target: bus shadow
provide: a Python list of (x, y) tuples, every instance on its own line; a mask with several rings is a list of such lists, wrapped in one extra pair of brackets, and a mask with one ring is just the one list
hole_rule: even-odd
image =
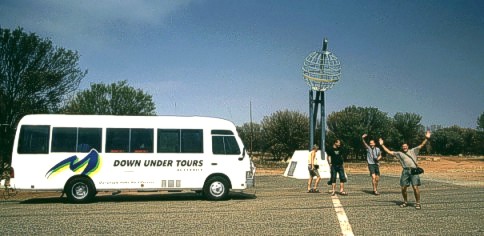
[[(92, 202), (87, 204), (106, 202), (136, 202), (159, 201), (210, 201), (202, 195), (197, 193), (187, 192), (183, 192), (181, 193), (161, 193), (145, 194), (147, 193), (139, 194), (133, 193), (114, 195), (99, 195), (94, 198)], [(69, 204), (69, 203), (66, 197), (46, 197), (42, 198), (38, 198), (28, 199), (20, 202), (20, 204), (43, 204), (62, 203)], [(230, 193), (228, 197), (225, 201), (232, 200), (248, 200), (257, 198), (255, 194), (239, 193)]]

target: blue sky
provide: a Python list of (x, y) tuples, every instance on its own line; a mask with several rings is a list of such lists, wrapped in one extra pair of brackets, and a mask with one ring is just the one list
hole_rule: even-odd
[(342, 66), (342, 77), (339, 83), (326, 93), (326, 115), (349, 106), (375, 107), (392, 116), (397, 112), (411, 112), (420, 114), (424, 125), (454, 125), (475, 128), (478, 116), (484, 111), (484, 8), (484, 1), (476, 0), (343, 1), (309, 0), (298, 1), (294, 0), (172, 0), (168, 1), (116, 0), (42, 0), (0, 0), (0, 27), (13, 29), (19, 26), (42, 37), (50, 39), (55, 45), (80, 52), (80, 68), (89, 70), (81, 85), (81, 89), (87, 89), (91, 83), (109, 83), (125, 80), (132, 86), (152, 95), (159, 115), (196, 115), (226, 118), (239, 125), (250, 121), (249, 104), (252, 103), (253, 122), (257, 122), (277, 111), (286, 109), (308, 114), (308, 87), (303, 79), (301, 67), (307, 55), (321, 49), (324, 36), (329, 39), (329, 50), (340, 59)]

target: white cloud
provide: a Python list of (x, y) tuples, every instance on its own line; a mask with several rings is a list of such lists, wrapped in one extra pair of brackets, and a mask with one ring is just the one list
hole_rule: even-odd
[(113, 39), (125, 37), (127, 34), (125, 28), (130, 28), (129, 31), (141, 26), (154, 26), (160, 29), (174, 12), (188, 6), (193, 0), (160, 1), (138, 0), (84, 0), (80, 1), (74, 0), (67, 0), (61, 1), (57, 0), (31, 1), (7, 1), (0, 4), (0, 22), (2, 22), (2, 27), (15, 28), (19, 26), (29, 32), (33, 32), (42, 36), (55, 39), (57, 44), (64, 45), (77, 45), (89, 38), (89, 44), (94, 47), (109, 44)]
[(129, 24), (133, 23), (136, 24), (157, 24), (162, 23), (163, 20), (173, 12), (189, 4), (190, 0), (180, 1), (159, 1), (121, 0), (108, 0), (98, 1), (94, 0), (82, 1), (65, 1), (51, 0), (47, 2), (56, 8), (65, 9), (71, 9), (74, 14), (77, 18), (82, 19), (87, 22), (91, 20), (91, 23), (100, 22), (120, 21)]

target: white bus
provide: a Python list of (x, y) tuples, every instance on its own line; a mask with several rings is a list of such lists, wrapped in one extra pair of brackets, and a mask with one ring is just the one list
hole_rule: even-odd
[(19, 190), (44, 191), (57, 191), (65, 193), (70, 202), (79, 203), (91, 201), (97, 192), (110, 191), (117, 194), (121, 191), (180, 191), (189, 190), (203, 193), (209, 200), (219, 200), (227, 198), (229, 190), (240, 191), (254, 187), (255, 167), (248, 155), (233, 123), (223, 119), (206, 117), (152, 116), (69, 115), (68, 115), (28, 115), (22, 118), (18, 125), (12, 153), (12, 165), (16, 174), (11, 180), (11, 186)]

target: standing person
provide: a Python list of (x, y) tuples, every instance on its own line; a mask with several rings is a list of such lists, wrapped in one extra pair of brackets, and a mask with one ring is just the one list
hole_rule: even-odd
[(2, 162), (4, 161), (0, 160), (0, 182), (4, 179), (5, 179), (4, 186), (6, 187), (10, 187), (10, 165), (6, 162)]
[[(320, 179), (320, 175), (318, 170), (319, 166), (316, 162), (316, 154), (319, 148), (318, 145), (314, 145), (310, 153), (309, 152), (308, 163), (308, 168), (310, 176), (308, 180), (307, 191), (309, 193), (317, 193), (321, 192), (317, 189)], [(314, 188), (311, 188), (312, 183), (313, 179), (316, 175), (317, 177), (314, 186)]]
[(363, 144), (364, 144), (367, 150), (367, 157), (368, 167), (370, 174), (372, 178), (373, 194), (376, 195), (381, 195), (378, 191), (378, 184), (380, 175), (379, 164), (380, 159), (382, 158), (380, 149), (377, 147), (375, 147), (375, 142), (374, 140), (370, 140), (368, 145), (365, 140), (367, 136), (367, 134), (363, 134), (362, 137)]
[(340, 184), (340, 194), (343, 195), (347, 195), (347, 192), (344, 191), (344, 184), (347, 180), (346, 181), (346, 176), (344, 170), (343, 163), (343, 159), (340, 148), (341, 146), (341, 141), (337, 139), (334, 143), (332, 147), (328, 148), (326, 151), (328, 157), (327, 159), (331, 169), (331, 179), (330, 179), (332, 186), (332, 194), (330, 195), (334, 196), (336, 192), (335, 193), (336, 183), (336, 175), (339, 174)]
[(420, 150), (427, 142), (431, 135), (430, 131), (426, 131), (425, 138), (420, 145), (409, 150), (408, 144), (404, 143), (402, 146), (402, 152), (395, 152), (390, 150), (384, 146), (384, 141), (380, 137), (379, 142), (382, 148), (390, 155), (395, 156), (399, 159), (403, 169), (401, 175), (400, 182), (401, 190), (404, 202), (399, 207), (407, 207), (408, 203), (407, 198), (407, 189), (411, 184), (414, 191), (415, 198), (416, 202), (415, 207), (417, 209), (421, 209), (420, 198), (420, 194), (419, 187), (421, 183), (419, 175), (411, 175), (411, 168), (416, 168), (417, 156)]

